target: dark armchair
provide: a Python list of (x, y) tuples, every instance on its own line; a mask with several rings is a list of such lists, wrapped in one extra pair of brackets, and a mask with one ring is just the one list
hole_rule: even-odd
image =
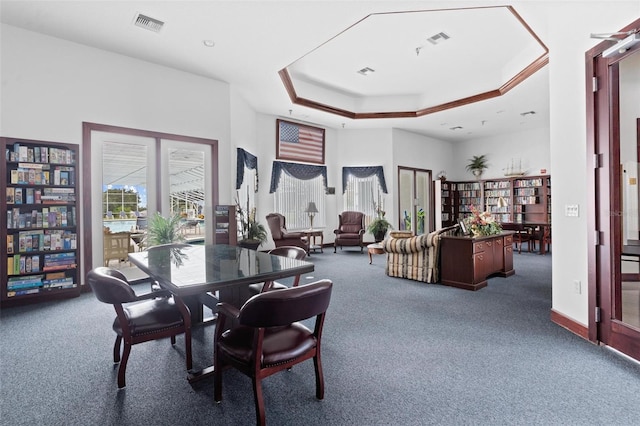
[[(321, 340), (325, 315), (331, 296), (332, 284), (331, 280), (322, 280), (310, 284), (281, 290), (264, 292), (252, 297), (239, 309), (227, 303), (218, 303), (218, 320), (215, 337), (214, 400), (220, 403), (222, 399), (222, 373), (226, 366), (234, 367), (252, 379), (257, 424), (265, 425), (265, 413), (262, 386), (263, 379), (311, 358), (314, 360), (317, 399), (324, 399), (324, 383), (321, 359)], [(315, 317), (315, 325), (313, 331), (299, 321)], [(234, 320), (238, 325), (232, 328), (226, 320)]]
[(282, 214), (276, 213), (269, 213), (266, 217), (269, 228), (276, 247), (285, 246), (294, 246), (302, 248), (308, 253), (308, 241), (304, 238), (304, 234), (300, 232), (289, 232), (286, 228), (286, 219)]
[(365, 232), (364, 221), (364, 213), (353, 211), (345, 211), (338, 215), (339, 223), (338, 229), (334, 230), (334, 234), (336, 235), (334, 243), (334, 254), (337, 250), (337, 247), (350, 246), (359, 246), (363, 253), (363, 236)]
[[(187, 370), (192, 370), (191, 335), (191, 322), (189, 309), (181, 302), (173, 299), (168, 291), (161, 290), (141, 295), (136, 295), (123, 274), (116, 270), (105, 267), (98, 267), (88, 272), (88, 282), (98, 300), (114, 306), (117, 315), (112, 326), (117, 335), (113, 351), (114, 363), (120, 362), (118, 373), (118, 388), (125, 388), (125, 374), (127, 363), (132, 346), (139, 343), (170, 337), (172, 345), (176, 343), (176, 335), (185, 333), (185, 353)], [(124, 340), (124, 347), (121, 358), (120, 352), (122, 340)]]

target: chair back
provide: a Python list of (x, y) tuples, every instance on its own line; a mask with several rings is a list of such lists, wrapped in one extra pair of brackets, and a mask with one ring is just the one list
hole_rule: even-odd
[(271, 232), (273, 239), (282, 239), (284, 233), (286, 233), (286, 220), (284, 216), (278, 213), (271, 213), (266, 216), (267, 222)]
[(306, 258), (307, 254), (305, 250), (299, 247), (293, 246), (280, 246), (269, 251), (269, 254), (285, 257), (298, 260), (303, 260)]
[(364, 215), (362, 212), (352, 211), (343, 211), (339, 216), (339, 231), (346, 233), (359, 233), (360, 229), (364, 229)]
[(88, 273), (88, 282), (98, 300), (104, 303), (111, 304), (120, 304), (130, 302), (136, 300), (136, 295), (134, 291), (130, 286), (125, 276), (120, 272), (114, 269), (106, 267), (96, 267)]
[(314, 283), (298, 287), (293, 287), (281, 290), (264, 292), (252, 297), (242, 306), (239, 318), (239, 324), (251, 327), (269, 327), (284, 326), (325, 313), (329, 305), (332, 288), (332, 280), (321, 280)]

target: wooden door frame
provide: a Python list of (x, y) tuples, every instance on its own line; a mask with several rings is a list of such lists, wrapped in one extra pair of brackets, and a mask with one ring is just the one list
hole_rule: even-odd
[[(400, 176), (401, 170), (408, 170), (413, 172), (413, 182), (414, 196), (415, 196), (416, 186), (416, 172), (423, 172), (427, 173), (431, 182), (429, 186), (430, 190), (430, 194), (428, 202), (428, 206), (430, 214), (429, 223), (425, 223), (425, 228), (428, 224), (429, 229), (435, 230), (435, 189), (433, 177), (433, 171), (430, 169), (425, 169), (398, 165), (397, 168), (398, 196), (398, 229), (400, 229), (400, 224), (403, 219), (400, 203), (400, 199), (401, 193), (400, 189), (401, 181)], [(417, 212), (415, 208), (415, 205), (412, 201), (412, 228), (417, 229)]]
[[(634, 340), (635, 334), (626, 332), (627, 327), (619, 321), (615, 320), (612, 312), (620, 308), (614, 299), (613, 284), (621, 279), (621, 270), (616, 265), (620, 258), (622, 237), (620, 231), (621, 216), (618, 211), (621, 204), (620, 191), (611, 192), (610, 188), (620, 188), (620, 151), (616, 147), (620, 139), (619, 116), (619, 61), (640, 50), (639, 44), (622, 54), (604, 60), (601, 53), (612, 45), (610, 41), (605, 41), (586, 52), (587, 148), (587, 187), (593, 189), (587, 198), (588, 256), (588, 264), (593, 266), (588, 269), (588, 337), (590, 341), (610, 346), (639, 360), (638, 342)], [(619, 32), (636, 31), (640, 26), (639, 18)]]
[[(218, 158), (218, 140), (137, 129), (87, 122), (83, 122), (82, 133), (82, 161), (83, 165), (82, 176), (82, 195), (83, 203), (81, 215), (82, 215), (83, 250), (82, 254), (83, 258), (81, 275), (83, 279), (81, 287), (82, 291), (89, 291), (85, 277), (93, 267), (93, 260), (92, 237), (94, 231), (92, 225), (92, 197), (91, 164), (92, 132), (99, 132), (140, 136), (155, 139), (156, 151), (159, 153), (163, 139), (207, 145), (211, 146), (211, 158), (212, 186), (212, 204), (213, 208), (218, 205), (219, 193)], [(156, 170), (163, 170), (160, 162), (161, 156), (156, 155)], [(156, 210), (161, 211), (161, 200), (158, 196)]]

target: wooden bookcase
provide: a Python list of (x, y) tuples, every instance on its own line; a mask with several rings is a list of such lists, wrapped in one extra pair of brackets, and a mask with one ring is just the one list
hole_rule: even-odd
[(0, 205), (0, 211), (6, 226), (0, 227), (0, 299), (3, 305), (42, 301), (60, 297), (71, 297), (80, 295), (79, 277), (80, 241), (78, 234), (79, 212), (77, 208), (79, 195), (78, 186), (78, 146), (63, 143), (9, 138), (1, 137), (2, 161), (6, 166), (6, 172), (1, 180), (0, 190), (7, 195)]
[(215, 244), (222, 244), (237, 245), (237, 227), (236, 206), (232, 205), (217, 205), (215, 209)]
[[(551, 224), (551, 178), (548, 174), (538, 176), (523, 176), (477, 181), (455, 182), (449, 182), (449, 197), (454, 219), (453, 223), (469, 215), (472, 204), (482, 211), (490, 211), (499, 222), (514, 223)], [(442, 209), (445, 210), (444, 191), (442, 188)]]
[(452, 225), (456, 223), (455, 211), (454, 206), (454, 191), (452, 188), (453, 184), (447, 181), (442, 181), (440, 186), (441, 192), (441, 217), (442, 227), (447, 227)]

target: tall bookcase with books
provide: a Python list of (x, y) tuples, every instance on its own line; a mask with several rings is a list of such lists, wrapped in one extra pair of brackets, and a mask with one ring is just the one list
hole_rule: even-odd
[(451, 183), (452, 187), (455, 187), (455, 198), (454, 203), (456, 215), (456, 221), (470, 215), (472, 206), (477, 208), (482, 209), (482, 192), (483, 188), (480, 181), (475, 181), (471, 182), (463, 182)]
[[(518, 223), (542, 225), (551, 225), (551, 177), (547, 174), (537, 176), (523, 176), (468, 182), (449, 182), (455, 221), (462, 219), (470, 214), (470, 210), (472, 205), (481, 211), (490, 211), (498, 221), (506, 223)], [(445, 190), (441, 189), (443, 201)]]
[(454, 209), (454, 192), (453, 188), (455, 185), (447, 181), (442, 180), (440, 185), (441, 195), (441, 221), (443, 227), (447, 227), (452, 225), (456, 223), (456, 219)]
[(78, 231), (78, 179), (77, 166), (78, 154), (77, 145), (54, 142), (19, 139), (2, 137), (0, 141), (2, 161), (6, 166), (6, 173), (1, 180), (1, 190), (7, 196), (0, 206), (1, 214), (7, 225), (0, 228), (0, 250), (2, 257), (0, 264), (0, 299), (3, 305), (25, 302), (44, 301), (52, 298), (76, 296), (80, 294), (79, 279), (79, 261), (80, 257)]

